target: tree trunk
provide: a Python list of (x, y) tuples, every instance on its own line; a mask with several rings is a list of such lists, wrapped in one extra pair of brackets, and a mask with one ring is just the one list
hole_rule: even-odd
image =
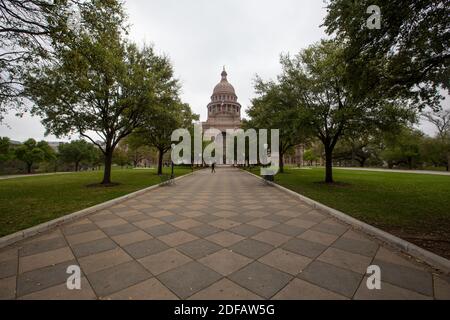
[(284, 157), (283, 159), (284, 155), (283, 152), (280, 152), (279, 157), (280, 155), (279, 164), (279, 173), (284, 173)]
[(79, 162), (75, 162), (75, 172), (78, 172), (79, 170)]
[(408, 157), (408, 166), (411, 171), (412, 169), (412, 158), (410, 157)]
[(31, 164), (27, 164), (27, 173), (30, 174), (31, 174), (32, 168), (32, 162)]
[(158, 151), (158, 168), (157, 173), (158, 175), (162, 175), (162, 165), (164, 153), (163, 152), (160, 148)]
[(332, 150), (330, 147), (326, 147), (325, 150), (325, 159), (326, 157), (325, 166), (326, 171), (325, 174), (325, 182), (328, 183), (333, 183), (332, 163)]
[(107, 149), (105, 156), (105, 162), (104, 175), (103, 180), (101, 184), (106, 185), (111, 184), (111, 172), (112, 164), (113, 150), (109, 150)]

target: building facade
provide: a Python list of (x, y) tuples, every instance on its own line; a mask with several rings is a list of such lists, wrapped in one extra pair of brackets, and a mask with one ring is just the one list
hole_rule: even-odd
[(204, 131), (210, 128), (214, 128), (219, 130), (224, 134), (227, 129), (239, 129), (241, 126), (241, 106), (239, 102), (233, 86), (227, 81), (227, 73), (224, 68), (221, 74), (221, 80), (215, 87), (212, 94), (210, 103), (206, 106), (208, 110), (207, 115), (207, 121), (202, 123), (202, 127)]

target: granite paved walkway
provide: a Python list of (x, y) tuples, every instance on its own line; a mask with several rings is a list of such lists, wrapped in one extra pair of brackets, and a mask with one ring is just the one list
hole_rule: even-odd
[[(162, 187), (73, 223), (7, 248), (0, 250), (0, 299), (7, 299), (226, 299), (412, 299), (450, 299), (449, 278), (432, 272), (423, 265), (381, 246), (376, 242), (288, 195), (237, 169), (219, 168), (215, 175), (203, 170), (181, 180), (174, 186)], [(382, 274), (382, 290), (367, 290), (365, 275), (368, 265), (380, 265)], [(66, 286), (66, 270), (69, 265), (81, 265), (82, 277), (81, 290), (68, 290)]]

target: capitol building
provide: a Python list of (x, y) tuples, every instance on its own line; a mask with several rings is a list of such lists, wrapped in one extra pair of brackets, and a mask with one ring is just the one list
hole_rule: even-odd
[(224, 68), (221, 74), (221, 80), (215, 87), (212, 94), (210, 103), (206, 106), (208, 110), (207, 115), (207, 121), (202, 123), (203, 130), (214, 128), (219, 130), (223, 133), (225, 133), (227, 129), (239, 129), (241, 126), (241, 106), (239, 102), (233, 86), (227, 81), (227, 73)]

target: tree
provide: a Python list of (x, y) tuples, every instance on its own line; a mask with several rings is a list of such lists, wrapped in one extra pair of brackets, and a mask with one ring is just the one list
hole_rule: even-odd
[(162, 175), (162, 166), (164, 154), (171, 149), (172, 142), (171, 139), (172, 132), (177, 129), (183, 128), (187, 129), (191, 127), (194, 120), (198, 120), (198, 115), (192, 113), (191, 109), (188, 104), (182, 103), (179, 100), (175, 91), (171, 96), (167, 96), (158, 107), (157, 111), (147, 114), (146, 120), (144, 125), (136, 131), (146, 144), (157, 149), (158, 153), (158, 175)]
[(140, 136), (135, 134), (131, 134), (122, 142), (127, 148), (127, 154), (128, 158), (132, 163), (135, 168), (139, 165), (139, 163), (145, 159), (151, 158), (154, 152), (149, 146), (146, 146), (144, 140)]
[[(447, 1), (441, 0), (408, 1), (396, 0), (362, 0), (358, 1), (350, 0), (329, 0), (327, 6), (327, 15), (324, 22), (328, 34), (337, 36), (337, 40), (342, 43), (346, 43), (345, 60), (349, 65), (345, 76), (352, 80), (352, 90), (355, 95), (364, 96), (370, 95), (375, 97), (379, 95), (394, 97), (400, 96), (422, 102), (424, 107), (426, 105), (438, 108), (441, 96), (440, 87), (449, 91), (450, 65), (450, 30), (449, 25), (450, 7)], [(367, 12), (367, 8), (373, 4), (378, 5), (381, 11), (381, 20), (380, 29), (370, 29), (365, 25), (370, 16)]]
[(94, 146), (91, 144), (83, 140), (76, 140), (69, 143), (64, 143), (59, 145), (58, 150), (60, 158), (63, 162), (70, 163), (74, 164), (75, 171), (79, 170), (80, 163), (85, 162), (91, 162), (94, 156)]
[(424, 161), (431, 164), (435, 167), (443, 166), (446, 167), (446, 171), (449, 171), (449, 162), (450, 144), (450, 140), (444, 140), (437, 137), (434, 138), (430, 137), (424, 137), (421, 142), (419, 151)]
[(414, 163), (418, 161), (420, 157), (420, 146), (424, 135), (420, 130), (412, 129), (408, 127), (403, 127), (400, 131), (392, 134), (386, 134), (385, 141), (386, 146), (381, 154), (381, 158), (387, 162), (389, 168), (403, 164), (407, 165), (409, 169), (413, 169)]
[(10, 139), (8, 137), (0, 137), (0, 162), (4, 162), (12, 158), (12, 154)]
[(312, 148), (305, 150), (305, 151), (303, 155), (303, 160), (309, 163), (310, 166), (312, 166), (314, 162), (316, 162), (320, 159), (320, 155), (316, 153), (316, 150)]
[(26, 163), (27, 169), (27, 173), (31, 174), (33, 164), (37, 162), (46, 161), (50, 161), (55, 159), (55, 154), (52, 148), (45, 141), (41, 141), (37, 143), (34, 139), (29, 139), (14, 150), (16, 158)]
[(429, 122), (434, 125), (437, 130), (437, 135), (435, 139), (428, 142), (430, 143), (433, 141), (433, 145), (432, 150), (428, 150), (434, 155), (434, 159), (440, 159), (440, 162), (446, 166), (447, 171), (449, 171), (450, 155), (450, 110), (441, 110), (437, 112), (427, 112), (423, 114), (424, 118)]
[(261, 129), (280, 129), (279, 156), (280, 158), (279, 169), (280, 174), (284, 172), (284, 166), (283, 159), (285, 154), (296, 145), (305, 142), (306, 138), (298, 120), (298, 107), (292, 98), (291, 93), (282, 83), (277, 83), (272, 81), (264, 82), (261, 78), (257, 77), (255, 84), (256, 92), (258, 96), (252, 100), (252, 105), (246, 112), (251, 118), (247, 125), (248, 128)]
[(344, 46), (336, 41), (332, 40), (323, 40), (319, 43), (315, 44), (300, 52), (296, 57), (282, 56), (281, 62), (283, 70), (280, 80), (287, 89), (299, 110), (299, 124), (301, 128), (318, 139), (323, 144), (325, 157), (325, 183), (333, 183), (332, 167), (333, 163), (333, 150), (341, 137), (361, 134), (367, 128), (377, 127), (381, 131), (394, 130), (403, 122), (410, 119), (415, 114), (411, 110), (412, 105), (393, 100), (384, 100), (381, 96), (375, 99), (355, 97), (350, 89), (346, 77), (347, 67), (344, 58)]
[(104, 173), (101, 185), (111, 185), (111, 169), (113, 153), (119, 142), (142, 124), (145, 114), (151, 113), (151, 110), (165, 90), (170, 90), (175, 82), (171, 65), (167, 58), (156, 55), (150, 46), (139, 50), (136, 45), (127, 42), (124, 37), (125, 16), (121, 3), (116, 0), (94, 0), (79, 5), (80, 11), (80, 22), (76, 30), (68, 29), (65, 36), (55, 38), (53, 44), (53, 63), (33, 70), (26, 83), (26, 92), (36, 104), (31, 112), (42, 117), (42, 122), (48, 131), (59, 137), (77, 132), (84, 138), (89, 140), (101, 150), (104, 156)]
[(64, 22), (63, 13), (69, 6), (72, 1), (24, 0), (4, 0), (0, 2), (0, 46), (2, 50), (0, 54), (0, 123), (5, 112), (7, 112), (9, 107), (18, 109), (22, 104), (22, 95), (23, 73), (27, 71), (30, 66), (40, 61), (48, 55), (50, 33), (55, 33), (62, 28)]
[(113, 158), (113, 162), (118, 165), (123, 169), (123, 167), (128, 165), (130, 163), (130, 159), (127, 146), (122, 144), (119, 144), (117, 148), (114, 151)]

